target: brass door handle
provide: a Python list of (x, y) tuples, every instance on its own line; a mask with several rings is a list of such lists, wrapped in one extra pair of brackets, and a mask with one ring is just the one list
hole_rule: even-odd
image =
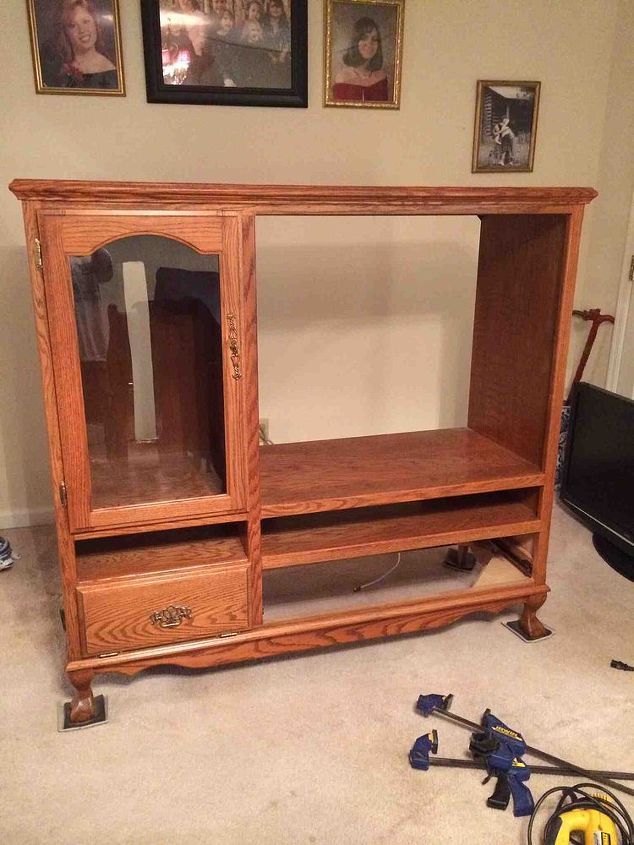
[(240, 379), (242, 376), (240, 365), (240, 359), (239, 336), (236, 316), (230, 313), (227, 318), (228, 322), (228, 343), (233, 371), (232, 375), (234, 379)]
[(162, 628), (171, 628), (180, 626), (184, 618), (191, 618), (192, 614), (191, 608), (184, 606), (175, 606), (171, 605), (163, 610), (156, 611), (150, 614), (150, 621), (156, 626)]

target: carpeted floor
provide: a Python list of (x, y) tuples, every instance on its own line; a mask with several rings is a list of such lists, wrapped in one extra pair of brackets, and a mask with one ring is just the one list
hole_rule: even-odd
[[(111, 719), (105, 726), (62, 734), (56, 732), (57, 704), (71, 695), (62, 675), (63, 653), (54, 540), (51, 527), (2, 531), (23, 558), (0, 578), (5, 637), (0, 652), (0, 842), (16, 844), (74, 845), (80, 842), (142, 844), (211, 843), (215, 845), (364, 844), (525, 843), (527, 821), (485, 806), (494, 784), (482, 786), (479, 772), (438, 769), (425, 773), (411, 770), (406, 756), (415, 738), (436, 726), (442, 756), (465, 756), (469, 732), (438, 718), (424, 719), (413, 710), (419, 692), (454, 693), (453, 711), (477, 722), (487, 706), (535, 745), (589, 767), (634, 770), (634, 674), (609, 668), (612, 657), (634, 664), (634, 585), (610, 569), (594, 552), (589, 532), (562, 510), (556, 509), (551, 546), (549, 583), (553, 591), (539, 616), (556, 634), (543, 642), (524, 644), (499, 624), (517, 614), (470, 618), (435, 632), (307, 655), (201, 672), (174, 669), (145, 672), (133, 678), (110, 675), (96, 679), (95, 692), (108, 695)], [(530, 783), (535, 798), (552, 785), (576, 780), (533, 775)], [(634, 814), (634, 799), (625, 798), (626, 807)]]

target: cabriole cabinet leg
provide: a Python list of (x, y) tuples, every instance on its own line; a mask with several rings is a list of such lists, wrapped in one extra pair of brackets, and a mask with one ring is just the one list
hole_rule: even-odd
[(519, 621), (519, 628), (524, 638), (528, 640), (537, 640), (549, 636), (552, 632), (542, 624), (536, 615), (537, 610), (543, 605), (546, 599), (546, 595), (530, 596), (525, 602), (523, 611)]
[(91, 684), (93, 677), (93, 673), (89, 672), (83, 672), (69, 674), (69, 679), (75, 688), (75, 692), (70, 705), (70, 718), (73, 723), (80, 723), (92, 720), (95, 715), (95, 700), (92, 691)]
[(92, 671), (81, 671), (77, 672), (69, 672), (68, 677), (75, 690), (72, 700), (64, 703), (59, 726), (60, 731), (91, 726), (103, 723), (107, 720), (107, 713), (106, 700), (103, 695), (93, 696), (91, 685), (94, 675)]

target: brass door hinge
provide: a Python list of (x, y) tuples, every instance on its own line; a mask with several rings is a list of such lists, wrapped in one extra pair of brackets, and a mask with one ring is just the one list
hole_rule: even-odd
[(629, 279), (630, 281), (634, 281), (634, 254), (633, 256), (632, 254), (631, 259), (629, 274)]
[(66, 484), (63, 481), (59, 486), (59, 492), (60, 502), (63, 507), (66, 508), (68, 503), (68, 500)]
[(43, 268), (42, 249), (40, 240), (37, 238), (35, 238), (33, 247), (34, 251), (34, 257), (35, 265), (38, 270), (42, 270)]
[(226, 638), (235, 637), (237, 636), (239, 632), (222, 632), (217, 636), (220, 638)]
[(112, 651), (112, 652), (99, 653), (98, 658), (107, 658), (117, 656), (120, 652), (116, 651)]

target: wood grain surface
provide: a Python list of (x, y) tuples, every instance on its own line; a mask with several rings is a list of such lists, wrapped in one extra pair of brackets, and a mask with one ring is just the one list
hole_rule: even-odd
[(95, 218), (91, 213), (84, 216), (77, 215), (65, 216), (62, 222), (62, 241), (67, 255), (80, 256), (89, 255), (114, 240), (141, 235), (156, 235), (159, 227), (161, 236), (173, 238), (201, 253), (221, 252), (223, 247), (223, 222), (221, 218), (195, 218), (162, 216), (158, 219), (144, 214)]
[(168, 646), (109, 657), (72, 661), (66, 668), (67, 672), (89, 669), (102, 672), (117, 672), (132, 674), (154, 665), (177, 665), (199, 668), (278, 656), (290, 652), (296, 652), (416, 632), (449, 624), (471, 613), (482, 612), (496, 613), (514, 604), (546, 596), (548, 587), (535, 585), (527, 579), (525, 583), (445, 595), (397, 606), (367, 608), (362, 611), (338, 613), (265, 625), (239, 634), (228, 640), (207, 640), (196, 643)]
[(94, 540), (77, 544), (77, 578), (80, 583), (103, 581), (122, 578), (133, 579), (143, 575), (166, 573), (174, 574), (184, 569), (218, 563), (230, 564), (247, 562), (247, 557), (236, 528), (224, 530), (221, 526), (218, 530), (203, 529), (165, 533), (169, 535), (166, 539), (158, 531), (133, 538), (113, 538)]
[(61, 217), (53, 217), (39, 211), (38, 216), (44, 264), (43, 275), (46, 294), (49, 320), (49, 334), (57, 394), (56, 411), (58, 417), (64, 468), (64, 481), (68, 496), (67, 512), (70, 529), (89, 527), (91, 491), (89, 457), (79, 359), (79, 347), (69, 260), (63, 249)]
[(568, 220), (563, 259), (563, 286), (555, 328), (555, 334), (548, 414), (543, 446), (544, 451), (542, 461), (545, 471), (546, 482), (541, 492), (538, 509), (544, 528), (537, 537), (534, 558), (534, 577), (537, 583), (545, 583), (548, 551), (554, 494), (556, 464), (559, 447), (559, 436), (561, 424), (561, 410), (563, 405), (567, 358), (572, 319), (571, 315), (573, 306), (584, 207), (575, 208)]
[(197, 526), (205, 526), (228, 522), (242, 522), (246, 520), (246, 512), (230, 513), (213, 513), (205, 512), (201, 515), (184, 518), (167, 518), (163, 520), (156, 520), (151, 513), (146, 523), (124, 523), (119, 525), (100, 528), (94, 528), (84, 531), (75, 531), (72, 536), (76, 540), (85, 540), (93, 538), (142, 534), (158, 529), (164, 530), (181, 529), (186, 529)]
[(263, 446), (260, 450), (262, 505), (262, 517), (294, 514), (441, 497), (462, 494), (535, 486), (543, 482), (543, 474), (539, 467), (476, 432), (466, 429), (438, 430)]
[(592, 188), (556, 187), (443, 187), (248, 185), (189, 183), (165, 183), (41, 180), (15, 179), (9, 187), (18, 198), (59, 203), (66, 207), (74, 205), (154, 206), (166, 209), (193, 206), (200, 208), (248, 210), (252, 213), (277, 214), (421, 214), (458, 213), (462, 214), (497, 213), (567, 213), (576, 205), (588, 203), (597, 195)]
[(43, 274), (35, 262), (34, 243), (40, 236), (37, 220), (38, 203), (25, 203), (23, 210), (27, 248), (26, 252), (30, 272), (36, 337), (41, 371), (43, 395), (48, 438), (53, 503), (54, 507), (62, 593), (62, 601), (65, 617), (67, 655), (69, 660), (80, 657), (82, 652), (79, 620), (75, 589), (76, 575), (75, 550), (70, 531), (68, 514), (60, 495), (61, 486), (65, 479), (60, 428), (57, 408), (58, 398), (55, 382), (49, 327), (49, 318)]
[(202, 498), (212, 496), (225, 496), (224, 484), (212, 466), (202, 460), (196, 461), (190, 453), (161, 451), (157, 442), (145, 443), (129, 442), (125, 459), (118, 460), (99, 455), (94, 447), (91, 451), (90, 469), (91, 473), (92, 504), (93, 510), (116, 509), (156, 502), (175, 502), (180, 500)]
[(259, 449), (258, 341), (257, 336), (256, 246), (255, 237), (255, 219), (253, 215), (243, 214), (240, 219), (240, 264), (244, 302), (243, 332), (244, 340), (244, 364), (247, 374), (244, 387), (244, 410), (243, 423), (246, 452), (247, 480), (247, 500), (248, 516), (243, 541), (251, 566), (249, 586), (250, 613), (254, 625), (262, 624), (263, 614), (262, 581), (261, 512)]
[[(231, 632), (249, 628), (248, 599), (248, 564), (229, 567), (210, 568), (205, 572), (180, 576), (149, 579), (139, 577), (135, 581), (93, 585), (79, 584), (78, 597), (84, 624), (85, 654), (89, 655), (112, 651), (122, 651), (207, 637), (224, 632)], [(161, 628), (152, 622), (151, 615), (171, 607), (187, 607), (191, 612), (190, 618), (184, 618), (178, 627)]]
[(499, 493), (479, 496), (470, 496), (427, 502), (419, 502), (266, 520), (263, 525), (263, 567), (267, 569), (438, 546), (538, 531), (541, 525), (534, 511), (514, 494)]
[(567, 221), (566, 216), (511, 215), (507, 216), (486, 216), (482, 218), (474, 327), (468, 423), (470, 427), (487, 436), (543, 469), (544, 439), (550, 409), (556, 330), (564, 281), (564, 262)]

